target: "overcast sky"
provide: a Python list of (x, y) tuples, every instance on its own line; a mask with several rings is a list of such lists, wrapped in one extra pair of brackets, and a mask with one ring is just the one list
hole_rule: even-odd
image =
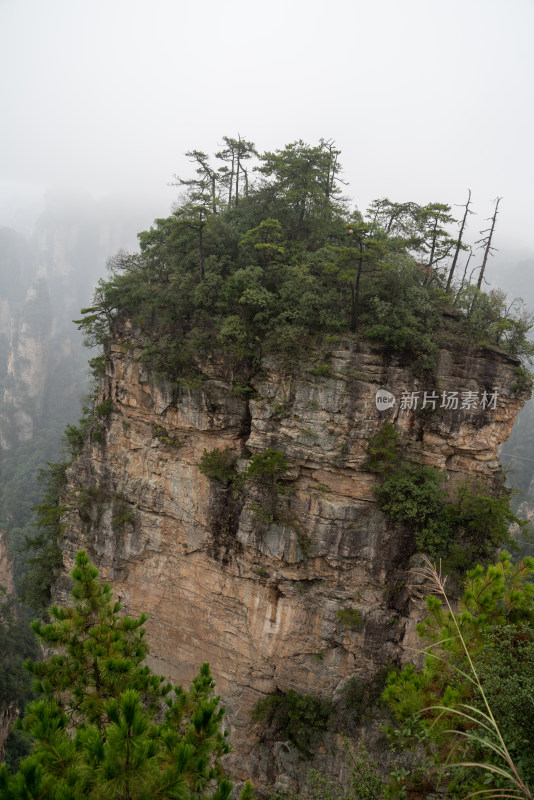
[(192, 147), (214, 153), (223, 135), (240, 135), (255, 142), (259, 150), (274, 149), (299, 138), (313, 144), (321, 137), (334, 138), (341, 151), (348, 194), (361, 209), (374, 197), (431, 202), (463, 203), (469, 186), (478, 216), (471, 223), (474, 234), (483, 226), (497, 195), (504, 197), (496, 245), (534, 251), (533, 208), (533, 64), (534, 0), (269, 0), (226, 0), (0, 0), (0, 206), (18, 203), (23, 195), (40, 196), (46, 188), (73, 184), (98, 196), (120, 192), (136, 202), (148, 199), (154, 217), (167, 214), (177, 191), (167, 186), (174, 173), (187, 174), (189, 166), (183, 154)]

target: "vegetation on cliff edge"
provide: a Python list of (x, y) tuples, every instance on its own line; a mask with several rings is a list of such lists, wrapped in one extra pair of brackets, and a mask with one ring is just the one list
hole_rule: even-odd
[(214, 164), (204, 152), (192, 151), (188, 155), (196, 167), (196, 177), (176, 180), (185, 191), (173, 213), (139, 235), (140, 253), (120, 253), (109, 261), (110, 277), (98, 283), (92, 307), (83, 310), (79, 324), (91, 344), (106, 345), (118, 320), (132, 319), (142, 356), (154, 374), (175, 380), (192, 375), (207, 352), (223, 352), (241, 364), (245, 373), (259, 363), (263, 354), (274, 351), (294, 361), (312, 335), (356, 332), (410, 358), (416, 370), (431, 369), (439, 344), (489, 344), (523, 357), (533, 353), (526, 335), (533, 322), (524, 309), (507, 303), (501, 291), (483, 292), (460, 275), (465, 250), (464, 229), (451, 215), (449, 206), (439, 203), (396, 203), (384, 198), (373, 202), (365, 215), (350, 206), (341, 194), (340, 152), (328, 140), (311, 147), (300, 140), (276, 151), (259, 154), (252, 143), (225, 137), (226, 148), (216, 155)]

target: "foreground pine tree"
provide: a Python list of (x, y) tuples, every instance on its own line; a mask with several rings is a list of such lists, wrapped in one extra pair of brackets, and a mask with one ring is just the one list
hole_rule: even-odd
[(148, 650), (144, 635), (145, 616), (135, 619), (119, 615), (121, 605), (112, 601), (110, 587), (98, 581), (98, 572), (83, 551), (77, 555), (73, 572), (73, 605), (63, 608), (53, 606), (49, 609), (51, 624), (34, 622), (32, 626), (42, 644), (54, 654), (42, 662), (28, 662), (27, 667), (35, 679), (34, 689), (40, 697), (30, 704), (21, 725), (33, 740), (33, 749), (16, 774), (10, 776), (5, 766), (0, 766), (0, 800), (80, 800), (85, 797), (103, 800), (228, 800), (232, 785), (224, 776), (220, 758), (230, 749), (221, 730), (224, 709), (219, 706), (208, 664), (203, 665), (188, 691), (167, 684), (162, 677), (154, 675), (143, 662)]

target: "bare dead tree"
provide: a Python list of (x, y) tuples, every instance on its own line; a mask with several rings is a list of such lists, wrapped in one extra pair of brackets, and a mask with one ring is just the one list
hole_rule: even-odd
[[(465, 282), (466, 276), (470, 261), (473, 255), (472, 246), (469, 249), (469, 254), (464, 270), (460, 287), (457, 293), (455, 299), (454, 304), (455, 306), (463, 289)], [(471, 275), (470, 278), (471, 280)]]
[(465, 210), (461, 225), (453, 259), (450, 269), (446, 286), (446, 291), (449, 292), (459, 256), (461, 250), (465, 249), (462, 244), (463, 235), (468, 215), (475, 213), (471, 211), (469, 209), (471, 201), (471, 190), (468, 188), (468, 198), (467, 203), (463, 206)]
[(475, 243), (481, 247), (479, 248), (484, 248), (484, 255), (476, 288), (480, 290), (486, 267), (488, 258), (496, 249), (491, 244), (495, 228), (499, 204), (502, 197), (497, 197), (495, 203), (495, 208), (493, 216), (491, 219), (491, 226), (487, 229), (480, 231), (481, 234), (488, 234)]

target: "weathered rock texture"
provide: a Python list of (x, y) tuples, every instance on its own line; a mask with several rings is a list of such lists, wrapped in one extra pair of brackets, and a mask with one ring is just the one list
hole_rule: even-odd
[[(446, 468), (452, 481), (474, 473), (497, 486), (503, 481), (496, 449), (507, 438), (524, 398), (512, 392), (517, 361), (491, 350), (442, 351), (436, 376), (424, 381), (414, 377), (409, 368), (371, 344), (347, 338), (316, 352), (316, 361), (330, 365), (318, 368), (312, 361), (288, 372), (273, 359), (264, 361), (262, 374), (252, 381), (257, 398), (246, 401), (232, 387), (232, 373), (216, 358), (201, 365), (208, 379), (180, 387), (150, 382), (126, 323), (116, 333), (98, 401), (112, 400), (112, 414), (99, 420), (80, 457), (69, 470), (69, 528), (64, 564), (70, 569), (76, 550), (86, 548), (130, 614), (147, 613), (152, 667), (177, 682), (189, 682), (203, 660), (209, 662), (225, 706), (233, 753), (230, 771), (239, 779), (251, 776), (262, 785), (296, 788), (298, 775), (307, 772), (286, 746), (257, 747), (249, 712), (258, 699), (275, 689), (333, 695), (349, 676), (368, 677), (389, 660), (401, 658), (404, 644), (410, 643), (422, 603), (406, 587), (407, 572), (416, 547), (412, 535), (384, 519), (372, 490), (377, 478), (364, 468), (369, 438), (388, 420), (393, 420), (402, 439), (424, 463)], [(284, 483), (292, 492), (278, 497), (276, 509), (249, 480), (240, 499), (201, 472), (197, 466), (204, 451), (227, 447), (236, 453), (241, 470), (249, 457), (270, 447), (285, 452), (291, 466)], [(399, 400), (404, 390), (498, 392), (497, 409), (416, 411), (401, 410)], [(377, 411), (374, 394), (383, 387), (398, 397), (393, 410)], [(339, 609), (357, 610), (363, 623), (354, 630), (339, 621)]]
[(0, 587), (2, 587), (8, 597), (12, 596), (14, 592), (13, 567), (12, 559), (8, 550), (8, 542), (6, 532), (0, 527)]
[[(8, 550), (7, 536), (4, 530), (0, 527), (0, 586), (5, 592), (0, 594), (0, 602), (2, 602), (5, 596), (9, 597), (13, 595), (14, 591), (14, 585), (12, 567), (12, 562)], [(4, 759), (4, 754), (5, 744), (11, 728), (18, 713), (17, 704), (14, 702), (5, 707), (0, 709), (0, 764)]]

